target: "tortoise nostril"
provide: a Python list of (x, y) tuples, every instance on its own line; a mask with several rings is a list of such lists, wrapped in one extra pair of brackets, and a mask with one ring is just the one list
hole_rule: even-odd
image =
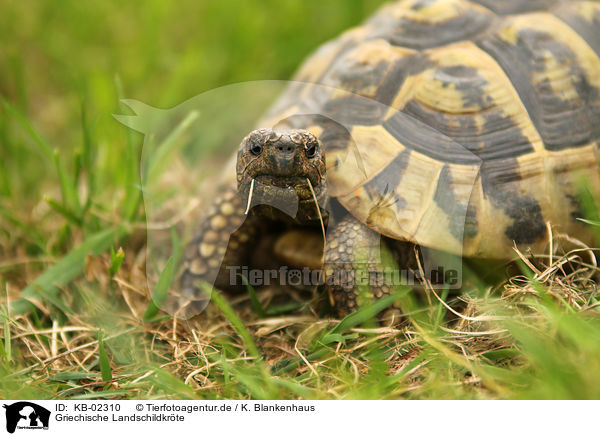
[(276, 146), (276, 150), (279, 152), (284, 153), (291, 153), (293, 152), (295, 148), (293, 145), (289, 144), (281, 144)]

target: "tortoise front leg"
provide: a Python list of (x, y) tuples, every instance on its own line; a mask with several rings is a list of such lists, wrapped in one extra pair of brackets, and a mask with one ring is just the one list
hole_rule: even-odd
[[(389, 279), (393, 276), (394, 272), (385, 270), (382, 263), (380, 251), (381, 235), (367, 227), (351, 215), (346, 215), (327, 236), (326, 251), (324, 261), (325, 287), (339, 316), (344, 316), (356, 310), (364, 303), (390, 295), (393, 289)], [(390, 312), (388, 310), (385, 319)]]
[(180, 301), (179, 306), (197, 301), (196, 306), (202, 309), (207, 304), (207, 300), (199, 287), (202, 282), (224, 291), (239, 291), (244, 289), (240, 278), (236, 276), (236, 272), (243, 266), (248, 265), (252, 241), (256, 241), (256, 236), (259, 231), (260, 224), (256, 217), (245, 215), (245, 204), (235, 188), (231, 187), (222, 195), (218, 197), (201, 222), (196, 237), (187, 245), (183, 265), (183, 269), (179, 277)]

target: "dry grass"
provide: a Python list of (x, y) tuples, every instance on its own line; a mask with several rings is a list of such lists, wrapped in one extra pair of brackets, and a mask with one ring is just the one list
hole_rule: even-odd
[[(241, 335), (235, 319), (225, 315), (222, 306), (211, 304), (203, 314), (186, 321), (166, 316), (151, 323), (142, 319), (150, 297), (145, 275), (145, 247), (141, 244), (135, 252), (125, 246), (125, 263), (112, 279), (107, 273), (111, 264), (110, 255), (89, 256), (84, 277), (75, 282), (76, 293), (64, 288), (59, 297), (66, 307), (79, 308), (64, 317), (51, 303), (33, 300), (39, 311), (11, 317), (2, 336), (11, 347), (12, 364), (5, 364), (4, 389), (15, 388), (11, 380), (20, 382), (15, 396), (41, 395), (52, 398), (105, 397), (118, 398), (154, 397), (261, 398), (355, 398), (359, 397), (406, 398), (452, 397), (475, 398), (513, 398), (524, 394), (506, 384), (519, 370), (536, 377), (520, 338), (519, 328), (543, 338), (554, 328), (555, 317), (576, 315), (578, 319), (598, 321), (598, 268), (593, 250), (582, 247), (560, 254), (558, 247), (549, 255), (529, 258), (518, 252), (527, 275), (516, 275), (500, 284), (483, 289), (466, 289), (460, 294), (444, 298), (434, 289), (425, 287), (422, 297), (401, 300), (407, 315), (394, 324), (349, 328), (333, 341), (323, 344), (323, 337), (340, 321), (316, 314), (320, 296), (287, 292), (286, 302), (297, 301), (300, 307), (283, 314), (261, 319), (252, 309), (248, 294), (228, 299), (248, 333), (251, 343)], [(101, 377), (98, 326), (106, 330), (104, 338), (112, 372), (110, 381)], [(267, 309), (281, 303), (283, 289), (268, 288), (257, 291), (260, 304)], [(26, 259), (18, 259), (9, 266), (23, 274), (23, 282), (34, 276)], [(8, 295), (16, 299), (18, 288), (9, 283)], [(559, 235), (553, 237), (553, 248), (566, 237)]]

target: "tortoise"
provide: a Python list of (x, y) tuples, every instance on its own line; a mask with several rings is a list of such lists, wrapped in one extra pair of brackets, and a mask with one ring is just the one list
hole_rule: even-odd
[[(327, 225), (324, 259), (327, 278), (336, 272), (357, 269), (357, 250), (381, 238), (399, 262), (409, 262), (412, 243), (469, 258), (500, 259), (512, 257), (514, 247), (536, 253), (546, 249), (548, 224), (586, 243), (593, 243), (591, 228), (579, 220), (586, 212), (580, 194), (583, 188), (597, 200), (600, 192), (600, 2), (593, 1), (523, 0), (407, 0), (386, 4), (364, 23), (322, 46), (306, 60), (287, 89), (254, 130), (245, 137), (227, 169), (230, 182), (198, 227), (198, 235), (188, 246), (180, 282), (185, 293), (194, 295), (199, 278), (214, 283), (217, 288), (233, 288), (231, 266), (252, 265), (267, 251), (286, 264), (318, 268), (322, 262), (322, 232)], [(357, 286), (323, 281), (339, 315), (354, 311), (359, 305)], [(380, 298), (391, 293), (387, 282), (372, 285), (367, 298)], [(369, 271), (381, 268), (381, 262), (368, 260)], [(283, 210), (289, 202), (294, 213)]]

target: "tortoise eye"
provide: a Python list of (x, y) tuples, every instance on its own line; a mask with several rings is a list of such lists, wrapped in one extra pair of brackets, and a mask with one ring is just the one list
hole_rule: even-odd
[(318, 145), (317, 143), (311, 143), (307, 145), (306, 149), (306, 153), (307, 157), (311, 158), (315, 157), (316, 153), (317, 153)]
[(254, 144), (250, 146), (250, 151), (253, 155), (258, 156), (262, 153), (263, 149), (262, 145), (257, 143)]

